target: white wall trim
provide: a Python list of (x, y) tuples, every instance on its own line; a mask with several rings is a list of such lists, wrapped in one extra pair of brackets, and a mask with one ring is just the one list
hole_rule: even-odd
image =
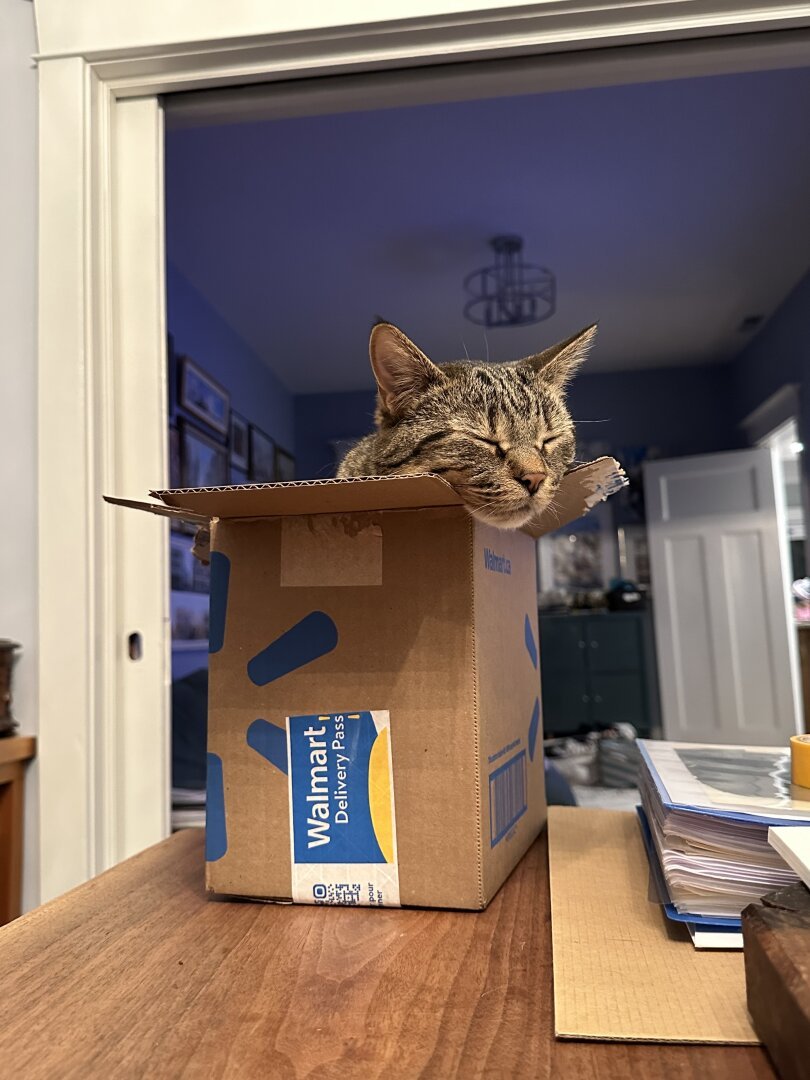
[[(90, 97), (91, 73), (82, 59), (63, 59), (40, 68), (39, 333), (39, 687), (40, 883), (42, 898), (48, 898), (93, 874), (96, 870), (94, 785), (95, 729), (98, 711), (95, 695), (94, 654), (96, 596), (94, 527), (98, 517), (90, 496), (93, 427), (87, 398), (94, 382), (88, 313), (91, 309), (87, 276), (88, 241), (87, 216), (91, 114)], [(44, 178), (59, 176), (58, 185)]]
[(480, 99), (483, 85), (489, 98), (678, 79), (800, 66), (810, 62), (810, 30), (795, 30), (674, 42), (661, 42), (544, 55), (540, 62), (537, 56), (511, 56), (507, 59), (430, 65), (418, 71), (408, 68), (285, 81), (264, 81), (209, 90), (171, 93), (166, 121), (168, 130), (233, 123), (258, 122), (275, 119)]
[[(108, 405), (109, 430), (114, 431), (113, 471), (105, 490), (140, 495), (168, 480), (167, 383), (163, 186), (164, 164), (163, 114), (156, 97), (111, 101), (115, 122), (115, 144), (112, 155), (111, 280), (112, 289), (111, 354), (115, 387)], [(111, 511), (105, 516), (108, 535), (107, 555), (116, 565), (115, 610), (118, 632), (110, 638), (113, 664), (117, 656), (114, 708), (106, 715), (114, 749), (114, 789), (106, 791), (116, 824), (115, 843), (108, 848), (107, 863), (132, 855), (168, 833), (170, 817), (170, 647), (168, 523), (151, 515), (127, 515)], [(133, 661), (128, 654), (128, 635), (140, 632), (144, 645), (141, 658)], [(150, 438), (143, 439), (143, 418), (150, 418)]]
[[(164, 525), (134, 518), (125, 524), (101, 501), (104, 492), (142, 493), (162, 480), (166, 467), (166, 398), (162, 188), (163, 156), (162, 112), (155, 97), (120, 102), (80, 57), (49, 62), (40, 67), (39, 445), (40, 703), (39, 746), (41, 894), (47, 900), (168, 834), (168, 736), (167, 545)], [(127, 658), (127, 636), (140, 631), (150, 645), (137, 665)]]
[(36, 0), (42, 60), (80, 55), (96, 67), (115, 61), (137, 78), (141, 73), (154, 77), (162, 65), (167, 76), (182, 76), (183, 69), (200, 69), (199, 56), (220, 52), (224, 63), (237, 66), (249, 51), (254, 51), (254, 67), (265, 69), (255, 50), (285, 50), (293, 67), (302, 54), (309, 54), (312, 71), (319, 56), (324, 67), (347, 61), (352, 68), (364, 55), (373, 62), (390, 67), (395, 59), (409, 61), (464, 54), (467, 59), (521, 51), (560, 51), (659, 40), (793, 28), (810, 25), (810, 4), (794, 1), (749, 3), (730, 0), (627, 0), (586, 4), (579, 0), (543, 0), (531, 3), (491, 0), (485, 9), (442, 0), (388, 0), (382, 19), (380, 5), (364, 0), (346, 0), (337, 10), (316, 0), (303, 0), (284, 9), (254, 0), (235, 0), (225, 9), (219, 0), (198, 0), (197, 4), (169, 7), (160, 0), (142, 0), (136, 12), (107, 0), (75, 0), (67, 12), (62, 0)]
[(764, 437), (789, 420), (799, 418), (801, 405), (798, 384), (786, 384), (772, 395), (741, 421), (740, 425), (751, 446), (758, 445)]
[[(550, 52), (810, 26), (810, 4), (748, 5), (694, 0), (590, 5), (564, 0), (472, 13), (442, 13), (413, 20), (367, 23), (380, 10), (364, 0), (348, 0), (340, 9), (349, 26), (318, 27), (324, 7), (313, 0), (297, 5), (269, 5), (260, 0), (172, 5), (152, 0), (136, 5), (100, 0), (36, 0), (40, 41), (39, 342), (40, 804), (42, 899), (56, 895), (167, 833), (168, 702), (167, 548), (164, 525), (103, 505), (103, 492), (140, 497), (165, 476), (165, 299), (163, 294), (162, 137), (158, 95), (169, 91)], [(136, 665), (126, 657), (126, 637), (135, 630), (143, 634), (145, 658)], [(780, 46), (794, 57), (797, 38), (787, 36)]]

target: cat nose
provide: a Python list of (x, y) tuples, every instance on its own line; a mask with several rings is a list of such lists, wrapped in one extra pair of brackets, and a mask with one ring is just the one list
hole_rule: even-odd
[(546, 477), (546, 472), (527, 472), (518, 477), (519, 481), (527, 490), (532, 495), (536, 494), (542, 485)]

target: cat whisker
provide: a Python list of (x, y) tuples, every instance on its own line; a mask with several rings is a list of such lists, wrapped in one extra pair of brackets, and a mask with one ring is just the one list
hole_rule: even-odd
[(552, 513), (559, 527), (560, 524), (560, 508), (555, 499), (552, 498), (545, 506), (542, 512), (544, 514), (547, 512)]
[(467, 361), (470, 362), (470, 358), (466, 343), (462, 337), (462, 343)]
[(605, 418), (601, 419), (575, 419), (572, 421), (576, 424), (585, 423), (602, 423), (611, 422), (613, 418)]

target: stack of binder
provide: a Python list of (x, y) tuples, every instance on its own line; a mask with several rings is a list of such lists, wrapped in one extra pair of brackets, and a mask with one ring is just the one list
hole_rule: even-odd
[(790, 785), (790, 749), (680, 743), (640, 740), (641, 764), (639, 787), (642, 805), (638, 812), (653, 879), (668, 918), (686, 923), (696, 945), (706, 947), (741, 947), (740, 913), (744, 907), (768, 893), (799, 880), (794, 871), (768, 841), (768, 827), (810, 824), (810, 790)]

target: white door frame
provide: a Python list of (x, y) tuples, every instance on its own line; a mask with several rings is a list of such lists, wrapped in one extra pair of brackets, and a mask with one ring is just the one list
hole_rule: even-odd
[[(37, 0), (40, 111), (39, 250), (39, 755), (41, 899), (50, 899), (168, 833), (169, 679), (166, 528), (155, 519), (112, 509), (101, 502), (103, 493), (140, 497), (167, 475), (162, 119), (158, 95), (186, 90), (578, 50), (579, 75), (557, 57), (544, 60), (533, 73), (536, 89), (653, 77), (649, 59), (634, 48), (618, 61), (604, 52), (583, 58), (582, 52), (600, 47), (690, 39), (690, 44), (662, 47), (659, 77), (809, 63), (810, 4), (736, 4), (715, 0), (678, 0), (590, 4), (561, 0), (508, 7), (492, 0), (488, 12), (446, 12), (453, 2), (424, 0), (417, 7), (438, 13), (384, 22), (369, 0), (349, 0), (341, 6), (342, 27), (322, 26), (324, 4), (278, 5), (255, 0), (174, 5), (148, 0), (136, 5), (106, 0)], [(143, 659), (129, 660), (126, 643), (133, 632), (143, 635)], [(390, 4), (401, 13), (417, 5)], [(597, 74), (606, 62), (613, 73)], [(418, 83), (415, 73), (401, 87)]]

